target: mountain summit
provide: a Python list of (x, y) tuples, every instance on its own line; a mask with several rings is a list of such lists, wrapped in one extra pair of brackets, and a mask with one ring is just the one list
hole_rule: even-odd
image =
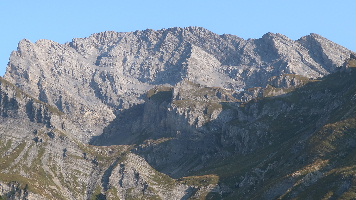
[(128, 199), (133, 198), (156, 199), (241, 199), (346, 198), (354, 196), (355, 176), (354, 167), (355, 127), (355, 60), (353, 52), (317, 34), (311, 34), (294, 41), (281, 34), (267, 33), (262, 38), (245, 40), (233, 35), (219, 35), (200, 27), (189, 27), (121, 33), (110, 31), (94, 34), (86, 38), (77, 38), (63, 45), (49, 40), (39, 40), (34, 43), (25, 39), (19, 42), (17, 51), (12, 52), (5, 76), (1, 78), (0, 93), (0, 167), (0, 196), (17, 199)]

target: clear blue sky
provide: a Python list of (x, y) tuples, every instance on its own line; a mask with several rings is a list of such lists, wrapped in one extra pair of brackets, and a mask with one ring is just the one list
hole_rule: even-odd
[(157, 30), (162, 28), (196, 26), (201, 26), (219, 34), (227, 33), (237, 35), (243, 38), (259, 38), (265, 33), (270, 32), (283, 34), (295, 40), (310, 33), (317, 33), (335, 42), (355, 51), (356, 24), (355, 19), (355, 0), (221, 0), (133, 0), (62, 0), (58, 1), (42, 0), (0, 0), (0, 23), (1, 27), (0, 38), (0, 75), (4, 74), (11, 51), (16, 50), (18, 42), (25, 37), (33, 42), (39, 39), (49, 39), (61, 43), (69, 42), (73, 38), (86, 37), (94, 33), (110, 30), (121, 32), (126, 32), (138, 30), (143, 30), (148, 28)]

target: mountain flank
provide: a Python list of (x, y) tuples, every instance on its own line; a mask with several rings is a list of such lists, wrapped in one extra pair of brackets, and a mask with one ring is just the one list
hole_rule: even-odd
[(86, 38), (77, 38), (63, 45), (49, 40), (40, 40), (34, 43), (25, 39), (19, 42), (18, 49), (11, 54), (6, 73), (0, 82), (0, 199), (221, 199), (356, 199), (356, 147), (355, 128), (356, 72), (356, 58), (355, 53), (317, 34), (311, 34), (294, 41), (281, 34), (268, 33), (257, 39), (246, 40), (233, 35), (219, 35), (200, 27), (188, 27), (118, 33), (110, 31), (94, 34)]

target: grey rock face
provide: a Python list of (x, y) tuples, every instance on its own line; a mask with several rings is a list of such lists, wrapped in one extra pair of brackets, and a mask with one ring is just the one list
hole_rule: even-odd
[[(281, 34), (266, 33), (262, 38), (245, 40), (233, 35), (219, 35), (198, 27), (138, 31), (126, 33), (108, 32), (94, 34), (86, 38), (79, 38), (63, 45), (49, 40), (40, 40), (35, 43), (25, 40), (20, 41), (17, 51), (12, 52), (6, 74), (0, 83), (0, 150), (4, 155), (0, 155), (0, 195), (20, 199), (111, 199), (150, 198), (172, 199), (240, 197), (249, 198), (256, 191), (262, 199), (281, 197), (286, 189), (284, 182), (292, 186), (299, 181), (313, 185), (326, 174), (327, 169), (304, 176), (298, 173), (318, 156), (305, 157), (302, 153), (308, 145), (312, 146), (309, 137), (330, 123), (352, 116), (353, 107), (346, 107), (352, 95), (352, 67), (355, 63), (349, 56), (351, 51), (316, 34), (312, 34), (295, 41)], [(270, 150), (281, 143), (288, 147), (284, 149), (304, 164), (295, 163), (299, 168), (277, 161), (284, 156), (279, 150)], [(263, 188), (264, 184), (273, 179), (270, 174), (280, 168), (287, 171), (278, 183), (269, 189)], [(295, 137), (300, 137), (299, 143), (288, 145)], [(32, 181), (33, 185), (25, 190), (24, 185)], [(265, 157), (257, 162), (260, 151)], [(326, 82), (321, 78), (331, 74)], [(352, 141), (342, 148), (352, 147)], [(16, 181), (8, 185), (8, 179)], [(313, 181), (305, 182), (309, 176)], [(290, 177), (295, 171), (298, 175)]]
[[(294, 74), (310, 78), (318, 78), (335, 71), (336, 67), (341, 65), (349, 55), (350, 51), (318, 35), (313, 34), (294, 41), (281, 34), (266, 33), (261, 39), (245, 40), (233, 35), (218, 35), (203, 28), (195, 27), (163, 29), (158, 31), (150, 30), (123, 33), (109, 32), (94, 34), (87, 38), (79, 38), (65, 44), (60, 44), (47, 40), (40, 40), (35, 43), (23, 39), (19, 44), (18, 49), (12, 53), (7, 71), (4, 78), (41, 101), (57, 107), (61, 111), (70, 115), (72, 120), (81, 132), (85, 132), (83, 139), (99, 134), (109, 121), (113, 120), (118, 112), (144, 102), (143, 95), (156, 85), (167, 84), (173, 86), (185, 80), (211, 87), (218, 87), (240, 91), (255, 87), (266, 87), (272, 77), (288, 74)], [(253, 94), (248, 94), (246, 100), (257, 96)]]
[[(108, 147), (99, 147), (91, 146), (81, 142), (75, 135), (78, 134), (70, 129), (72, 125), (58, 109), (32, 97), (7, 81), (0, 78), (0, 103), (1, 107), (0, 128), (0, 197), (8, 199), (87, 199), (106, 197), (110, 199), (126, 199), (140, 197), (145, 198), (180, 199), (186, 199), (197, 194), (190, 192), (192, 185), (172, 178), (155, 170), (140, 156), (130, 152), (131, 145), (124, 145)], [(211, 183), (203, 187), (197, 186), (195, 192), (201, 192), (204, 197), (217, 183)]]

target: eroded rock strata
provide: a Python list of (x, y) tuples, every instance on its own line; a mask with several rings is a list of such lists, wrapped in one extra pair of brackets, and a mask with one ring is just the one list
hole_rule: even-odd
[(356, 61), (353, 52), (314, 33), (294, 41), (281, 34), (268, 33), (257, 39), (245, 40), (233, 35), (219, 35), (199, 27), (139, 31), (126, 33), (110, 32), (98, 33), (63, 44), (48, 40), (40, 40), (34, 43), (25, 39), (20, 41), (17, 51), (12, 52), (5, 76), (0, 80), (0, 194), (2, 198), (21, 199), (254, 199), (290, 199), (355, 198), (355, 133)]

